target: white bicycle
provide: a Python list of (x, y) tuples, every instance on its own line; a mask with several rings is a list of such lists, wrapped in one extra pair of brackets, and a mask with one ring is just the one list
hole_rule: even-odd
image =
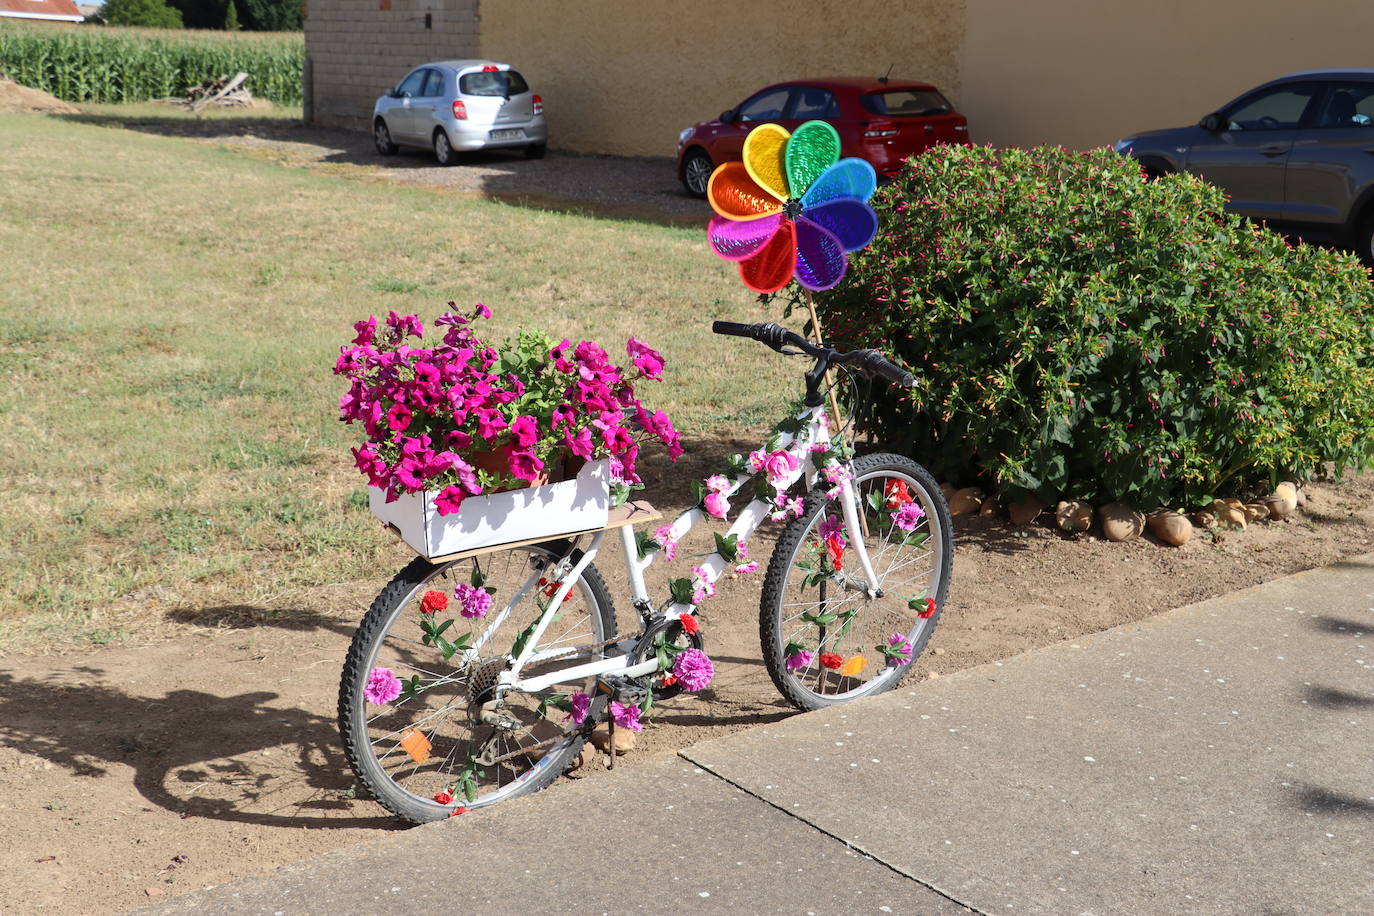
[[(833, 441), (824, 405), (827, 372), (834, 368), (911, 386), (912, 377), (876, 350), (837, 351), (772, 324), (713, 323), (715, 333), (756, 339), (783, 354), (811, 356), (802, 412), (782, 422), (761, 453), (784, 455), (767, 474), (737, 458), (717, 491), (727, 500), (753, 486), (750, 500), (690, 579), (673, 580), (671, 596), (656, 602), (645, 589), (644, 572), (667, 546), (634, 527), (658, 517), (641, 503), (626, 503), (602, 530), (537, 543), (498, 546), (433, 561), (419, 557), (399, 572), (374, 600), (353, 638), (340, 683), (339, 720), (344, 746), (358, 778), (384, 807), (413, 822), (429, 821), (539, 790), (567, 769), (593, 728), (609, 718), (612, 702), (647, 704), (681, 691), (669, 662), (686, 648), (701, 648), (695, 606), (740, 559), (738, 545), (788, 501), (778, 495), (803, 478), (806, 489), (767, 564), (760, 607), (761, 655), (779, 692), (800, 710), (814, 709), (889, 690), (909, 671), (936, 626), (949, 587), (953, 548), (949, 510), (930, 474), (910, 460), (894, 454), (870, 454), (851, 460), (845, 443)], [(606, 582), (593, 564), (608, 532), (618, 529), (627, 570), (633, 623), (622, 632)], [(436, 612), (433, 594), (451, 595), (456, 588), (480, 589), (492, 597), (489, 613), (470, 621)], [(383, 705), (368, 701), (368, 678), (380, 667), (400, 674), (401, 694)], [(671, 544), (707, 516), (699, 505), (660, 531)]]

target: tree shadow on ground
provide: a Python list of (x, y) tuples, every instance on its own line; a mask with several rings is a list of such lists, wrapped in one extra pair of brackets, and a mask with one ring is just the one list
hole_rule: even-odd
[[(248, 629), (267, 627), (290, 631), (308, 631), (325, 630), (351, 639), (359, 621), (352, 617), (334, 617), (301, 607), (275, 608), (241, 604), (201, 607), (182, 607), (167, 611), (163, 616), (171, 622), (196, 626), (230, 629)], [(359, 616), (366, 610), (365, 606), (359, 609)]]
[[(106, 685), (63, 683), (55, 677), (22, 680), (0, 671), (0, 740), (21, 752), (67, 768), (75, 777), (108, 777), (112, 763), (133, 768), (135, 789), (149, 802), (187, 817), (201, 817), (230, 822), (294, 828), (396, 828), (395, 818), (336, 816), (325, 812), (349, 810), (352, 774), (340, 748), (334, 720), (297, 709), (268, 706), (279, 694), (258, 691), (223, 697), (196, 690), (175, 690), (157, 698), (136, 696)], [(221, 796), (213, 799), (196, 794), (205, 787)], [(104, 674), (99, 669), (76, 669), (95, 678)], [(297, 749), (294, 759), (284, 758), (291, 746)]]

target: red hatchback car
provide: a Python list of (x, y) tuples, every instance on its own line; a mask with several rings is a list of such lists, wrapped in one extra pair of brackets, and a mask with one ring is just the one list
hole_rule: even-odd
[(699, 123), (680, 132), (676, 173), (689, 194), (704, 198), (710, 174), (722, 162), (741, 159), (745, 136), (760, 122), (774, 122), (791, 131), (807, 120), (824, 120), (834, 125), (842, 141), (842, 156), (866, 159), (882, 178), (896, 173), (905, 159), (940, 143), (970, 145), (966, 120), (932, 84), (879, 78), (838, 77), (786, 82), (766, 87), (712, 121)]

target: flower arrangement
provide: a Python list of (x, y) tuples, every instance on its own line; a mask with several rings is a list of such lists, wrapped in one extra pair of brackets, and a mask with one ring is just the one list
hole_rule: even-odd
[(492, 317), (489, 309), (480, 303), (467, 317), (449, 312), (435, 318), (431, 332), (443, 337), (424, 347), (425, 328), (417, 316), (390, 312), (383, 325), (374, 316), (356, 323), (352, 346), (343, 346), (334, 371), (350, 383), (339, 404), (343, 422), (363, 425), (366, 441), (352, 450), (357, 468), (393, 502), (402, 494), (434, 491), (438, 514), (454, 514), (468, 496), (536, 485), (564, 476), (565, 464), (609, 458), (611, 479), (621, 498), (640, 481), (634, 467), (642, 442), (651, 438), (661, 441), (674, 461), (682, 452), (679, 435), (663, 411), (650, 412), (641, 403), (634, 387), (640, 380), (661, 381), (664, 364), (661, 354), (632, 337), (625, 348), (633, 369), (616, 366), (601, 347), (590, 341), (557, 341), (539, 332), (525, 331), (495, 347), (475, 333), (475, 321)]

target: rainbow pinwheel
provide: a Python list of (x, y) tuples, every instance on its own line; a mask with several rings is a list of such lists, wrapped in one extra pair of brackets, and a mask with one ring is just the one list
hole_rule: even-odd
[(840, 137), (833, 127), (824, 121), (808, 121), (791, 133), (776, 124), (763, 124), (753, 129), (745, 139), (742, 162), (727, 162), (716, 169), (709, 180), (707, 197), (716, 214), (707, 228), (712, 249), (723, 258), (738, 262), (741, 279), (750, 290), (768, 294), (779, 290), (795, 276), (800, 285), (811, 290), (827, 290), (838, 284), (847, 270), (847, 253), (866, 247), (877, 231), (877, 216), (867, 202), (876, 188), (876, 175), (870, 163), (856, 158), (840, 159)]

